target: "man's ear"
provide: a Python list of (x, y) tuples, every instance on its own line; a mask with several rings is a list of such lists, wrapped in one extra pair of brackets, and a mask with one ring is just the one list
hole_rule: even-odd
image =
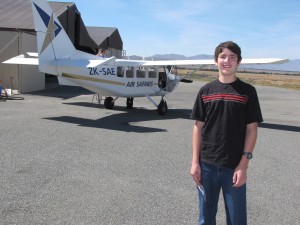
[(215, 64), (217, 67), (217, 61), (218, 60), (214, 59)]
[(239, 67), (241, 63), (242, 60), (240, 60), (237, 65), (237, 67)]

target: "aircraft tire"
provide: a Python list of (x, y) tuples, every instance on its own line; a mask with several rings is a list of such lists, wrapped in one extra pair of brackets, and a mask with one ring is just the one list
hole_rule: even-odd
[(133, 98), (127, 98), (126, 105), (128, 109), (132, 109), (133, 107)]
[(104, 106), (106, 109), (113, 109), (114, 105), (113, 98), (111, 97), (107, 97), (106, 99), (105, 97)]
[(161, 115), (165, 115), (167, 113), (168, 109), (167, 102), (163, 100), (162, 100), (158, 106), (158, 108), (157, 109), (159, 114)]

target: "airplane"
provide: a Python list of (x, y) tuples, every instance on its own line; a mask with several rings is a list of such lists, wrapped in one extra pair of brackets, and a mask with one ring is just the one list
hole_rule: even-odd
[[(127, 98), (127, 107), (132, 109), (134, 97), (145, 97), (156, 107), (159, 114), (164, 116), (167, 112), (168, 108), (165, 96), (175, 90), (180, 82), (193, 82), (183, 76), (177, 75), (176, 67), (201, 67), (215, 64), (214, 59), (204, 60), (170, 60), (156, 61), (134, 60), (117, 59), (113, 56), (108, 58), (100, 58), (99, 56), (80, 51), (76, 49), (51, 8), (46, 0), (32, 0), (32, 8), (37, 39), (38, 53), (29, 53), (15, 57), (4, 62), (4, 63), (17, 64), (38, 65), (41, 72), (54, 75), (58, 77), (59, 84), (67, 85), (80, 86), (93, 92), (99, 96), (105, 96), (104, 107), (108, 109), (113, 109), (114, 104), (119, 97)], [(285, 63), (289, 60), (277, 58), (262, 58), (260, 59), (243, 59), (241, 64), (258, 64)], [(155, 96), (161, 96), (160, 102), (156, 103), (152, 97)]]

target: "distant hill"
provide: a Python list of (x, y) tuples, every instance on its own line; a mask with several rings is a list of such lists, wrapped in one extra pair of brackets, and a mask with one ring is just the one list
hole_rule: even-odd
[[(243, 65), (239, 68), (241, 69), (247, 69), (266, 70), (283, 71), (300, 72), (300, 59), (293, 59), (295, 60), (291, 60), (287, 63), (283, 64), (279, 64), (259, 65)], [(212, 59), (215, 57), (212, 55), (200, 54), (195, 56), (187, 57), (183, 55), (175, 54), (156, 54), (151, 57), (145, 57), (144, 60), (182, 60), (203, 59)], [(134, 60), (143, 60), (143, 57), (134, 55), (130, 56), (129, 55), (129, 59)]]

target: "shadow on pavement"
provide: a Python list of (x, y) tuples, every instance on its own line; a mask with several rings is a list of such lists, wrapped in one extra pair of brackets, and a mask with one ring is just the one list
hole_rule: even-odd
[(258, 127), (263, 128), (272, 129), (285, 131), (300, 132), (300, 127), (288, 125), (275, 124), (267, 123), (262, 123), (258, 125), (260, 126)]
[[(185, 119), (189, 119), (190, 110), (180, 109), (170, 109), (166, 115), (162, 116), (157, 114), (156, 110), (148, 110), (141, 108), (127, 109), (124, 107), (116, 107), (111, 111), (107, 110), (110, 115), (95, 120), (91, 119), (77, 117), (71, 116), (65, 116), (44, 118), (44, 119), (63, 122), (68, 123), (76, 124), (80, 126), (113, 130), (128, 132), (148, 133), (151, 132), (167, 132), (167, 129), (149, 127), (141, 126), (137, 123), (141, 122), (157, 120), (162, 120)], [(90, 104), (84, 103), (80, 106), (95, 107), (99, 107), (99, 105), (90, 103)]]

